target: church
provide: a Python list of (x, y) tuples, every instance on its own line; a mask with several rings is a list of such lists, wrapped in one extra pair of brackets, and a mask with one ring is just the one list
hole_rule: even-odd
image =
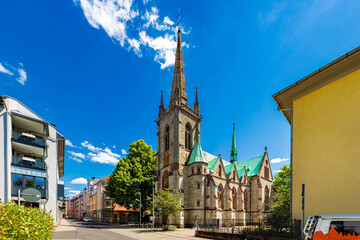
[(222, 220), (239, 219), (261, 219), (269, 210), (270, 198), (274, 194), (273, 181), (267, 150), (259, 156), (243, 161), (238, 161), (235, 134), (235, 124), (233, 130), (230, 161), (224, 160), (220, 155), (216, 156), (202, 150), (200, 138), (201, 134), (200, 128), (202, 117), (200, 113), (198, 97), (198, 92), (196, 88), (194, 108), (188, 107), (181, 41), (181, 31), (179, 27), (170, 103), (165, 109), (162, 91), (157, 121), (157, 152), (155, 189), (156, 193), (161, 189), (170, 189), (174, 192), (180, 193), (182, 209), (178, 215), (165, 217), (155, 221), (182, 227), (192, 227), (196, 219), (218, 219)]

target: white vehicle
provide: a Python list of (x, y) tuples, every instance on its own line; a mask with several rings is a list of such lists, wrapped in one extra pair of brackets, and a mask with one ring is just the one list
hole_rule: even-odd
[(92, 219), (88, 217), (84, 217), (83, 221), (84, 220), (86, 222), (92, 222), (93, 220)]
[(349, 240), (355, 240), (360, 239), (360, 215), (322, 215), (321, 217), (315, 216), (310, 216), (307, 221), (303, 231), (305, 236), (306, 240), (312, 239), (313, 240), (321, 240), (326, 239), (335, 240), (340, 240), (344, 239)]

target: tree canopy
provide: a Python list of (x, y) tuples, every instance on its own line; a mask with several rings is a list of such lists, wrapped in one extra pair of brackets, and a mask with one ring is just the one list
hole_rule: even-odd
[(163, 189), (165, 190), (160, 190), (155, 197), (155, 206), (158, 207), (162, 208), (162, 214), (167, 216), (169, 215), (173, 215), (177, 216), (178, 215), (181, 208), (180, 199), (181, 198), (179, 193), (172, 193), (170, 189)]
[(106, 195), (114, 199), (117, 204), (122, 205), (128, 209), (132, 208), (137, 209), (140, 207), (140, 191), (142, 196), (142, 208), (146, 210), (152, 210), (152, 192), (156, 175), (155, 173), (156, 167), (156, 152), (152, 150), (152, 147), (148, 145), (141, 139), (130, 144), (129, 147), (127, 156), (120, 160), (109, 179), (106, 188)]

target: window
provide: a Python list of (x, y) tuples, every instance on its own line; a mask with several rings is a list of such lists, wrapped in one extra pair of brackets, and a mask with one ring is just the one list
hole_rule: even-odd
[(218, 204), (219, 208), (224, 208), (224, 201), (223, 188), (221, 184), (218, 186), (218, 202), (219, 200)]
[(30, 176), (25, 176), (25, 187), (34, 187), (34, 177)]
[(191, 147), (191, 128), (190, 124), (186, 124), (185, 129), (185, 148), (188, 150), (192, 150), (190, 149)]
[(201, 167), (198, 167), (197, 169), (197, 173), (200, 174), (201, 172)]
[(233, 181), (235, 181), (235, 171), (233, 171)]
[(219, 173), (219, 177), (222, 177), (222, 170), (221, 172), (222, 168), (221, 170), (221, 165), (219, 165), (218, 169)]
[(248, 203), (248, 199), (247, 192), (245, 189), (244, 194), (244, 210), (247, 211), (248, 209), (247, 207)]
[(194, 174), (194, 167), (190, 168), (192, 169), (192, 174)]
[(351, 238), (352, 236), (355, 240), (355, 236), (359, 236), (360, 234), (360, 221), (333, 221), (330, 223), (329, 232), (329, 238), (332, 239), (353, 239)]
[(13, 186), (18, 187), (22, 187), (23, 179), (22, 180), (22, 175), (14, 174), (12, 174), (13, 180)]
[(244, 178), (244, 185), (248, 184), (247, 183), (246, 179), (247, 179), (245, 175)]
[(264, 194), (265, 195), (264, 200), (264, 205), (265, 205), (264, 207), (265, 211), (269, 211), (270, 199), (270, 195), (268, 186), (266, 186)]
[(237, 205), (236, 204), (236, 199), (237, 201), (236, 194), (236, 190), (234, 187), (232, 190), (232, 203), (233, 209), (237, 210), (236, 209)]
[(200, 200), (197, 200), (197, 207), (200, 207)]
[(269, 168), (265, 166), (264, 169), (264, 177), (267, 179), (269, 179)]
[(36, 183), (35, 188), (38, 189), (45, 189), (45, 179), (43, 178), (36, 178)]
[(170, 172), (166, 171), (163, 176), (163, 189), (168, 189), (169, 187), (169, 173)]
[(168, 151), (169, 149), (169, 140), (170, 140), (169, 136), (170, 132), (169, 130), (169, 126), (167, 126), (165, 130), (165, 151)]
[(200, 189), (200, 185), (201, 187), (200, 183), (197, 183), (197, 189)]

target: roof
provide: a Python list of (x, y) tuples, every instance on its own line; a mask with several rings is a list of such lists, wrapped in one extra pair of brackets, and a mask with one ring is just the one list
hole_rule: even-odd
[(238, 172), (239, 177), (243, 176), (245, 170), (244, 167), (246, 168), (247, 175), (250, 177), (255, 176), (257, 175), (261, 165), (263, 158), (263, 156), (258, 156), (260, 157), (255, 157), (248, 160), (236, 163), (236, 167)]
[(230, 163), (232, 164), (227, 164), (229, 165), (225, 166), (224, 167), (225, 172), (227, 175), (231, 173), (235, 165), (234, 163)]
[[(347, 53), (326, 65), (322, 67), (287, 87), (273, 95), (273, 97), (277, 104), (279, 108), (283, 109), (286, 108), (292, 108), (293, 104), (293, 101), (302, 97), (341, 78), (346, 75), (347, 75), (356, 70), (360, 69), (360, 47), (358, 47), (353, 50)], [(283, 111), (283, 113), (289, 122), (290, 123), (290, 111)]]
[(204, 155), (199, 142), (196, 142), (194, 145), (192, 150), (191, 153), (189, 161), (187, 165), (189, 165), (196, 162), (207, 162)]
[(106, 182), (107, 182), (111, 175), (109, 175), (104, 178), (100, 180)]
[(221, 157), (218, 157), (208, 162), (208, 167), (209, 171), (214, 171), (217, 164), (220, 158)]

